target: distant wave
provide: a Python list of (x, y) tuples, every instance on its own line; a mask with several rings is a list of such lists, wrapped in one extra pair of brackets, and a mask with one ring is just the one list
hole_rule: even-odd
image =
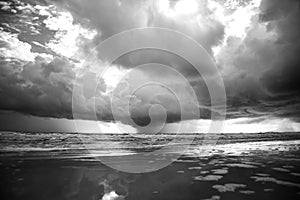
[[(181, 137), (183, 142), (185, 138), (195, 136), (194, 142), (186, 153), (186, 155), (197, 155), (204, 146), (202, 145), (204, 134), (198, 134), (194, 135), (188, 134), (181, 134), (177, 136), (173, 134), (163, 134), (157, 135), (149, 134), (145, 137), (141, 138), (137, 135), (123, 134), (90, 134), (68, 133), (43, 133), (7, 132), (0, 132), (0, 148), (1, 156), (51, 156), (66, 157), (99, 156), (127, 155), (145, 151), (152, 151), (162, 147), (172, 140), (173, 137)], [(260, 133), (244, 134), (219, 134), (215, 146), (205, 147), (211, 151), (206, 151), (207, 155), (224, 153), (229, 155), (240, 154), (244, 152), (265, 151), (276, 151), (299, 150), (300, 142), (300, 133)], [(97, 155), (92, 155), (85, 149), (92, 149)], [(84, 137), (84, 143), (81, 141)]]

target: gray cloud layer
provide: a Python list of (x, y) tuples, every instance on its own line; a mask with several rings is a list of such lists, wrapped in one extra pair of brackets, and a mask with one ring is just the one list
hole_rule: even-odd
[[(299, 55), (300, 45), (300, 9), (299, 2), (295, 0), (263, 0), (257, 12), (252, 18), (244, 38), (233, 36), (226, 37), (225, 24), (213, 17), (213, 12), (207, 6), (207, 1), (201, 1), (199, 8), (203, 18), (200, 26), (185, 18), (167, 18), (160, 13), (158, 9), (147, 1), (118, 1), (110, 0), (104, 1), (92, 0), (88, 2), (79, 0), (75, 1), (54, 2), (60, 8), (71, 12), (75, 23), (99, 31), (93, 42), (97, 43), (119, 32), (132, 28), (156, 26), (174, 29), (182, 32), (192, 37), (203, 46), (213, 56), (213, 47), (221, 46), (221, 50), (214, 58), (221, 72), (226, 87), (228, 102), (228, 117), (233, 118), (267, 115), (290, 118), (299, 121), (300, 111), (299, 95), (300, 83), (298, 79), (300, 59)], [(38, 57), (30, 62), (24, 62), (16, 58), (1, 57), (0, 68), (0, 110), (10, 110), (45, 117), (72, 118), (72, 90), (76, 69), (74, 59), (56, 55), (52, 53), (55, 57), (51, 60)], [(210, 117), (207, 107), (210, 103), (207, 89), (201, 78), (195, 72), (192, 66), (180, 57), (167, 53), (147, 50), (125, 55), (114, 62), (123, 70), (127, 70), (137, 65), (152, 62), (157, 62), (171, 66), (185, 76), (191, 83), (203, 108), (198, 108), (205, 113), (202, 117), (206, 118)], [(98, 106), (97, 113), (98, 119), (106, 121), (114, 120), (110, 108), (110, 102), (105, 96), (101, 95), (97, 99)], [(184, 88), (177, 87), (176, 83), (172, 83), (173, 79), (160, 71), (143, 70), (141, 73), (145, 79), (155, 77), (168, 83), (179, 90), (184, 91)], [(149, 103), (142, 108), (133, 106), (132, 115), (135, 121), (140, 124), (147, 124), (150, 116), (140, 111), (149, 108)], [(169, 106), (168, 122), (179, 120), (180, 112), (175, 109), (176, 105), (176, 102)], [(152, 102), (168, 106), (166, 102), (170, 102), (168, 95), (158, 95)], [(83, 116), (90, 111), (90, 93), (86, 93), (83, 100), (88, 106), (82, 106)], [(88, 77), (84, 77), (82, 81), (96, 79), (96, 75), (92, 73)], [(39, 34), (49, 36), (53, 35), (53, 31), (45, 30)], [(99, 92), (104, 92), (107, 88), (105, 83), (101, 82)], [(6, 49), (7, 45), (5, 41), (1, 41), (0, 47)], [(30, 37), (20, 38), (21, 41), (28, 42)], [(84, 53), (89, 53), (89, 49), (82, 45)], [(2, 11), (6, 16), (6, 22), (8, 24), (7, 11)], [(235, 12), (228, 8), (227, 12)], [(162, 42), (167, 38), (159, 38)], [(12, 21), (15, 14), (11, 14)], [(20, 15), (24, 14), (18, 11)], [(43, 52), (49, 52), (44, 49)]]

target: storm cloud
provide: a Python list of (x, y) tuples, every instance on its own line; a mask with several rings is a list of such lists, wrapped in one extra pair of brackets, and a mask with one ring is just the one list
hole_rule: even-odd
[[(174, 13), (175, 6), (178, 1), (169, 1), (163, 6), (157, 1), (141, 1), (137, 0), (125, 1), (110, 0), (72, 1), (63, 1), (24, 3), (16, 1), (1, 4), (1, 18), (0, 57), (0, 109), (18, 112), (42, 117), (73, 118), (72, 101), (73, 88), (78, 72), (85, 72), (78, 79), (85, 91), (77, 97), (77, 114), (83, 119), (95, 119), (91, 115), (95, 105), (97, 121), (114, 121), (109, 94), (114, 86), (119, 90), (115, 106), (118, 111), (118, 119), (122, 121), (128, 114), (124, 109), (124, 102), (131, 98), (133, 89), (145, 81), (155, 80), (168, 86), (182, 96), (184, 112), (188, 113), (196, 107), (201, 112), (201, 118), (211, 118), (210, 97), (203, 78), (204, 75), (214, 76), (207, 67), (207, 74), (198, 74), (194, 67), (185, 59), (169, 52), (147, 49), (133, 52), (123, 55), (112, 63), (107, 79), (99, 77), (98, 72), (104, 70), (105, 62), (92, 49), (109, 37), (132, 28), (159, 27), (180, 31), (201, 44), (216, 63), (224, 82), (227, 96), (227, 118), (270, 116), (286, 118), (299, 121), (300, 117), (299, 79), (300, 49), (300, 5), (298, 0), (227, 1), (198, 0), (197, 12), (185, 16)], [(159, 104), (165, 108), (168, 122), (181, 121), (182, 111), (173, 95), (163, 88), (149, 87), (134, 95), (131, 105), (131, 116), (138, 125), (145, 125), (149, 123), (149, 110), (151, 106)], [(171, 67), (183, 75), (196, 93), (198, 102), (193, 102), (186, 86), (160, 67), (155, 70), (150, 67), (137, 70), (116, 86), (111, 80), (118, 79), (137, 66), (148, 63), (160, 63)], [(168, 37), (161, 35), (153, 35), (145, 38), (150, 40), (154, 38), (162, 42), (168, 41)], [(25, 21), (24, 15), (36, 19), (31, 21)], [(15, 21), (16, 16), (23, 20)], [(193, 114), (187, 118), (193, 120)], [(86, 58), (90, 59), (82, 65)], [(123, 123), (130, 123), (124, 119)]]
[(258, 14), (253, 16), (245, 38), (241, 39), (236, 37), (228, 37), (227, 43), (216, 57), (217, 62), (222, 68), (227, 88), (229, 110), (239, 111), (244, 116), (251, 116), (270, 115), (284, 117), (289, 116), (299, 121), (299, 81), (298, 77), (299, 71), (299, 43), (300, 29), (299, 20), (300, 14), (298, 1), (270, 1), (266, 0), (261, 2)]

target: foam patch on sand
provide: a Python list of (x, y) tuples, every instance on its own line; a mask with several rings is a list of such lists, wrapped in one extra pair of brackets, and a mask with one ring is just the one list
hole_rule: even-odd
[(261, 173), (256, 173), (257, 176), (261, 176), (265, 177), (270, 176), (269, 174)]
[(256, 154), (258, 150), (259, 151), (277, 152), (281, 152), (290, 151), (291, 149), (298, 150), (299, 148), (300, 140), (294, 140), (288, 141), (284, 140), (280, 141), (266, 141), (244, 142), (237, 143), (223, 144), (218, 144), (214, 146), (212, 150), (208, 151), (203, 151), (203, 153), (199, 153), (199, 148), (190, 148), (187, 154), (191, 156), (200, 156), (225, 155), (238, 156), (242, 155), (251, 154)]
[(300, 176), (300, 173), (290, 173), (290, 175), (296, 176)]
[(266, 192), (272, 192), (274, 190), (270, 188), (267, 188), (263, 190)]
[(300, 184), (286, 181), (279, 180), (272, 177), (262, 177), (256, 176), (252, 176), (249, 178), (255, 179), (256, 182), (272, 182), (280, 185), (289, 186), (296, 187), (300, 188)]
[(198, 176), (194, 177), (194, 180), (201, 181), (217, 181), (223, 178), (223, 176), (217, 175), (208, 175), (206, 176)]
[(256, 193), (254, 191), (248, 190), (242, 190), (238, 192), (240, 192), (240, 193), (248, 195)]
[(243, 161), (243, 163), (252, 165), (256, 165), (260, 166), (261, 164), (262, 163), (251, 161)]
[(187, 169), (192, 170), (201, 170), (203, 168), (201, 166), (197, 166), (195, 167), (190, 167)]
[(191, 160), (187, 159), (182, 160), (184, 159), (175, 159), (172, 161), (179, 163), (194, 163), (198, 161), (194, 160), (190, 159)]
[(200, 174), (208, 174), (210, 172), (208, 171), (201, 171)]
[(289, 165), (285, 165), (287, 166), (281, 166), (284, 168), (292, 169), (296, 167)]
[(207, 164), (211, 165), (222, 164), (225, 162), (223, 160), (219, 159), (214, 159), (212, 160)]
[(290, 172), (290, 170), (282, 168), (278, 168), (280, 167), (276, 168), (271, 168), (274, 170), (282, 172)]
[(217, 195), (213, 195), (211, 198), (203, 199), (204, 200), (220, 200), (221, 198), (221, 197)]
[(257, 167), (252, 165), (239, 163), (234, 163), (232, 164), (226, 164), (226, 166), (231, 167), (248, 168), (257, 168)]
[(216, 185), (212, 186), (212, 187), (220, 192), (233, 192), (238, 188), (244, 188), (247, 186), (243, 184), (227, 183), (229, 184), (221, 185)]
[(228, 173), (228, 169), (224, 168), (222, 169), (218, 169), (210, 170), (214, 173), (212, 174), (227, 174)]

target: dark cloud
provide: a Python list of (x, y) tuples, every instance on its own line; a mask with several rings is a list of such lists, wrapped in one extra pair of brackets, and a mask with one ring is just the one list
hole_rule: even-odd
[[(119, 65), (129, 69), (133, 68), (149, 63), (157, 63), (168, 66), (172, 68), (177, 71), (188, 80), (191, 81), (196, 78), (197, 79), (201, 79), (201, 75), (195, 67), (188, 61), (183, 57), (172, 52), (156, 49), (143, 49), (141, 50), (133, 51), (124, 55), (123, 55), (113, 62), (113, 64)], [(209, 75), (214, 73), (214, 70), (211, 69), (209, 64), (206, 63), (208, 58), (206, 57), (202, 57), (200, 54), (197, 62), (198, 66), (200, 66), (202, 70), (201, 72), (205, 75)], [(170, 75), (168, 73), (164, 73), (158, 70), (154, 70), (150, 68), (143, 71), (149, 75), (159, 76), (163, 74), (164, 78), (166, 78)], [(173, 80), (169, 80), (170, 82)]]
[(266, 84), (270, 91), (276, 93), (285, 93), (298, 92), (300, 89), (300, 84), (298, 76), (300, 72), (299, 63), (300, 65), (299, 51), (300, 53), (300, 27), (299, 23), (300, 13), (300, 5), (298, 1), (289, 1), (289, 5), (287, 2), (279, 3), (275, 1), (270, 7), (265, 8), (265, 13), (261, 14), (263, 22), (268, 23), (268, 27), (269, 31), (276, 31), (278, 37), (273, 47), (278, 51), (278, 58), (272, 58), (278, 60), (274, 65), (270, 71), (267, 71), (263, 78), (263, 80)]
[(39, 116), (52, 117), (64, 117), (71, 118), (71, 103), (72, 81), (75, 75), (72, 69), (72, 65), (65, 58), (56, 58), (52, 61), (48, 63), (41, 58), (37, 57), (35, 61), (22, 65), (22, 63), (15, 63), (3, 61), (1, 62), (0, 91), (0, 105), (2, 110), (11, 110)]
[(240, 38), (228, 37), (227, 46), (223, 50), (219, 58), (219, 64), (224, 68), (223, 70), (228, 73), (224, 78), (227, 91), (229, 117), (254, 116), (268, 115), (280, 117), (290, 117), (299, 121), (299, 114), (298, 109), (300, 101), (299, 95), (300, 83), (298, 78), (300, 61), (299, 56), (300, 48), (300, 25), (299, 21), (300, 17), (299, 1), (283, 1), (263, 0), (261, 4), (259, 13), (252, 18), (251, 26), (248, 30), (245, 39), (241, 40)]

